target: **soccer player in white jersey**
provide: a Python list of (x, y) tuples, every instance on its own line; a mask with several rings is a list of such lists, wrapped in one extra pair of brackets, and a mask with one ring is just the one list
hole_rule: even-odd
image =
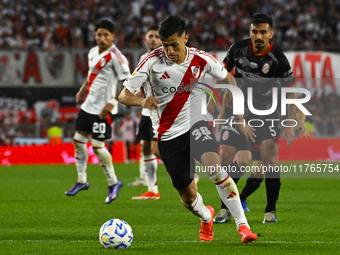
[[(207, 171), (211, 180), (215, 183), (220, 197), (228, 206), (235, 220), (237, 228), (243, 243), (247, 243), (257, 240), (257, 235), (251, 231), (241, 205), (237, 188), (234, 182), (227, 172), (221, 171), (221, 165), (218, 152), (218, 146), (210, 125), (205, 116), (201, 115), (202, 90), (196, 88), (198, 79), (207, 73), (220, 81), (224, 81), (229, 84), (236, 85), (235, 79), (215, 58), (205, 52), (185, 46), (189, 37), (186, 33), (184, 20), (178, 16), (172, 15), (162, 22), (158, 31), (163, 46), (151, 52), (137, 67), (131, 77), (124, 82), (124, 87), (119, 95), (118, 100), (123, 104), (151, 109), (151, 116), (154, 127), (158, 133), (158, 145), (160, 154), (174, 186), (180, 195), (183, 205), (201, 220), (200, 241), (212, 241), (214, 235), (212, 230), (213, 224), (214, 208), (210, 206), (205, 206), (202, 197), (197, 191), (193, 175), (195, 171), (195, 158), (201, 162), (207, 169), (214, 165), (216, 171)], [(137, 97), (134, 93), (143, 86), (152, 88), (153, 95), (146, 98)], [(249, 126), (238, 125), (239, 131), (249, 139), (253, 139), (253, 132)]]
[(76, 165), (78, 175), (78, 179), (74, 186), (64, 194), (72, 197), (82, 190), (86, 190), (90, 187), (87, 178), (87, 158), (88, 160), (87, 142), (92, 134), (91, 142), (94, 152), (98, 158), (106, 176), (108, 181), (108, 195), (105, 202), (110, 203), (115, 200), (119, 192), (123, 185), (122, 181), (117, 179), (112, 162), (112, 158), (110, 153), (105, 147), (105, 141), (111, 137), (111, 114), (116, 114), (118, 111), (118, 102), (115, 98), (116, 94), (118, 80), (124, 80), (130, 76), (130, 72), (127, 59), (121, 53), (113, 43), (114, 35), (114, 24), (107, 20), (100, 20), (95, 25), (95, 35), (97, 46), (91, 49), (88, 55), (89, 67), (88, 77), (86, 81), (80, 89), (76, 96), (76, 102), (84, 100), (75, 123), (75, 134), (73, 139), (75, 147)]
[[(146, 108), (143, 108), (142, 115), (137, 134), (137, 140), (141, 140), (142, 163), (140, 166), (140, 176), (138, 180), (128, 185), (137, 186), (143, 185), (145, 179), (148, 187), (148, 191), (139, 196), (131, 198), (134, 199), (159, 199), (160, 195), (158, 190), (157, 179), (157, 158), (156, 156), (160, 157), (158, 150), (157, 142), (150, 117), (150, 110)], [(159, 38), (158, 30), (158, 26), (151, 26), (148, 30), (145, 37), (145, 41), (148, 51), (148, 52), (142, 55), (140, 59), (140, 63), (151, 51), (161, 46), (161, 42)], [(136, 93), (141, 94), (145, 94), (143, 96), (152, 96), (152, 93), (149, 88), (144, 88), (143, 92), (141, 90)]]

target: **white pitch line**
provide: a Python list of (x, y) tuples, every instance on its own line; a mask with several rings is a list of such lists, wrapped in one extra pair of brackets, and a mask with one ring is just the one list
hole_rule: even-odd
[[(280, 244), (304, 244), (302, 243), (311, 244), (340, 244), (340, 241), (263, 241), (259, 240), (255, 242), (257, 243), (261, 243)], [(56, 242), (54, 243), (61, 242), (65, 242), (65, 243), (69, 242), (73, 243), (92, 242), (99, 242), (96, 240), (0, 240), (0, 243), (19, 242), (34, 242), (38, 243), (40, 242), (42, 243), (47, 242), (45, 243), (52, 242), (50, 243)], [(183, 240), (167, 241), (155, 240), (153, 241), (136, 241), (134, 242), (143, 243), (201, 243), (200, 241), (196, 240)], [(219, 241), (219, 243), (224, 243), (221, 241)]]

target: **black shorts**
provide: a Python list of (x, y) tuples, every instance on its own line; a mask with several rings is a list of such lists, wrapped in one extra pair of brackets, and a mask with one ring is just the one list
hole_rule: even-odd
[[(262, 157), (260, 152), (260, 148), (259, 144), (263, 141), (269, 139), (273, 139), (273, 141), (279, 145), (280, 138), (280, 134), (279, 121), (271, 121), (271, 119), (279, 119), (278, 113), (274, 113), (268, 116), (256, 116), (246, 117), (246, 119), (247, 123), (253, 126), (261, 126), (259, 127), (252, 127), (255, 128), (255, 143), (251, 143), (252, 160), (262, 160)], [(249, 120), (253, 120), (250, 123)]]
[(168, 141), (159, 141), (158, 144), (160, 153), (163, 161), (172, 181), (173, 185), (177, 190), (181, 190), (187, 187), (192, 182), (196, 164), (195, 163), (195, 157), (199, 162), (203, 154), (207, 152), (214, 152), (218, 154), (218, 145), (209, 122), (199, 121), (193, 125), (193, 127), (187, 132), (180, 136)]
[(148, 116), (146, 116), (142, 115), (137, 131), (136, 138), (137, 141), (145, 140), (146, 141), (157, 141), (157, 139), (155, 136), (155, 134), (152, 125), (151, 118)]
[[(246, 117), (246, 119), (247, 123), (255, 129), (255, 142), (259, 144), (261, 141), (269, 139), (273, 139), (275, 142), (280, 138), (280, 134), (279, 121), (270, 121), (270, 119), (279, 119), (279, 117), (276, 112), (274, 114), (267, 116), (261, 116), (255, 117), (257, 116)], [(255, 127), (258, 126), (260, 127)]]
[(220, 144), (223, 145), (228, 145), (233, 147), (237, 149), (237, 151), (246, 150), (248, 150), (248, 152), (251, 148), (250, 142), (249, 141), (247, 142), (244, 136), (237, 131), (235, 127), (231, 127), (231, 126), (227, 124), (223, 124), (221, 128), (221, 135)]
[(111, 126), (112, 120), (111, 116), (107, 116), (107, 118), (105, 119), (100, 119), (98, 115), (89, 114), (81, 109), (79, 113), (75, 122), (75, 130), (78, 131), (84, 131), (92, 133), (92, 138), (101, 141), (103, 141), (111, 138), (111, 134), (112, 130)]

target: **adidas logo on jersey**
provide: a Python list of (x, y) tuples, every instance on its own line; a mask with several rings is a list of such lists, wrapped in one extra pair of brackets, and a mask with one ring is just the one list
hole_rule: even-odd
[(166, 71), (161, 77), (160, 79), (167, 79), (171, 77), (167, 74), (167, 73)]
[(103, 134), (101, 134), (97, 137), (100, 138), (105, 138), (105, 135)]

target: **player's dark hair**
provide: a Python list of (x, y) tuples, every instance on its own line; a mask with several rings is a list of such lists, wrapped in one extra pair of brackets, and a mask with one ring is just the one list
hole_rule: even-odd
[(251, 19), (251, 24), (256, 24), (256, 25), (261, 23), (265, 23), (269, 24), (269, 25), (272, 29), (273, 23), (273, 19), (269, 16), (267, 14), (257, 13), (253, 15)]
[(171, 15), (162, 22), (158, 30), (161, 41), (177, 33), (178, 36), (181, 36), (185, 31), (185, 22), (183, 18), (178, 15)]
[(152, 31), (158, 31), (159, 27), (158, 25), (152, 25), (154, 26), (150, 26), (147, 31), (147, 32)]
[(114, 32), (114, 25), (111, 21), (104, 19), (100, 20), (95, 23), (95, 30), (96, 32), (99, 28), (103, 28), (107, 30), (112, 33)]

